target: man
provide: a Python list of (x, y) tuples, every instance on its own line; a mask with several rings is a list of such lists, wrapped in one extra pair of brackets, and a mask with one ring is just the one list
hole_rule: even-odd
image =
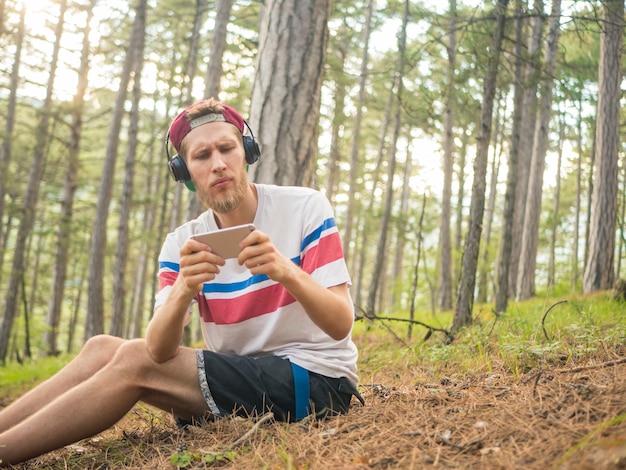
[[(180, 154), (167, 159), (174, 177), (198, 193), (198, 197), (209, 209), (198, 218), (183, 225), (167, 237), (160, 254), (160, 288), (145, 339), (126, 340), (101, 334), (88, 340), (79, 355), (60, 372), (19, 399), (0, 413), (0, 459), (4, 465), (17, 463), (103, 431), (119, 420), (140, 400), (172, 413), (183, 424), (235, 413), (246, 416), (272, 412), (277, 420), (294, 421), (312, 413), (321, 416), (347, 412), (352, 395), (358, 396), (356, 368), (357, 350), (350, 338), (354, 310), (348, 290), (349, 279), (330, 205), (319, 192), (304, 188), (251, 184), (245, 169), (260, 156), (254, 138), (243, 134), (247, 125), (236, 110), (215, 100), (204, 100), (182, 111), (171, 124), (167, 141)], [(191, 235), (246, 224), (257, 227), (242, 240), (238, 257), (225, 260)], [(185, 325), (189, 322), (193, 304), (197, 303), (207, 350), (196, 350), (180, 346)]]

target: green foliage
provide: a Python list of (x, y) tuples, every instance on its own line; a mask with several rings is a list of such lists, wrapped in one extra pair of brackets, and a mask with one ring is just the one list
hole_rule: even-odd
[[(421, 368), (436, 378), (473, 371), (491, 371), (496, 361), (518, 377), (534, 368), (545, 366), (565, 367), (571, 359), (583, 360), (601, 352), (617, 354), (626, 342), (626, 305), (611, 299), (607, 293), (592, 296), (581, 297), (533, 299), (513, 304), (504, 314), (495, 317), (489, 305), (475, 306), (473, 324), (461, 330), (451, 344), (446, 344), (445, 336), (437, 332), (422, 338), (424, 330), (423, 326), (413, 326), (414, 338), (406, 338), (407, 327), (405, 323), (383, 320), (371, 322), (360, 321), (354, 326), (360, 349), (360, 366), (362, 383), (379, 382), (378, 376), (384, 374), (389, 365)], [(417, 314), (417, 320), (436, 328), (448, 329), (452, 322), (452, 314), (432, 315), (423, 311)], [(391, 317), (408, 319), (408, 312), (397, 312)]]

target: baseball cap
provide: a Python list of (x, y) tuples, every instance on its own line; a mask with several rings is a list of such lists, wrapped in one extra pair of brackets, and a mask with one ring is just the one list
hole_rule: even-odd
[[(211, 99), (199, 101), (187, 107), (180, 112), (172, 122), (169, 129), (169, 140), (177, 152), (179, 152), (181, 143), (185, 136), (193, 129), (201, 125), (211, 122), (227, 122), (236, 126), (243, 135), (244, 131), (244, 120), (238, 112), (227, 104)], [(190, 120), (187, 115), (191, 109), (203, 104), (221, 109), (221, 114), (215, 113), (209, 113), (198, 116)]]

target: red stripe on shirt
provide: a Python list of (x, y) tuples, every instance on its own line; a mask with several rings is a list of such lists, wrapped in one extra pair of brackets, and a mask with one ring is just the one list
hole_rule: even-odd
[(340, 241), (338, 232), (333, 232), (323, 237), (319, 240), (318, 244), (308, 250), (305, 254), (301, 262), (301, 268), (306, 272), (310, 274), (316, 269), (320, 267), (343, 258), (343, 253), (341, 241)]
[(158, 274), (159, 286), (159, 290), (167, 286), (173, 285), (178, 276), (179, 272), (167, 271), (163, 271)]
[(295, 302), (295, 298), (280, 284), (276, 284), (254, 291), (232, 299), (199, 299), (199, 310), (202, 317), (205, 322), (211, 322), (217, 324), (234, 324), (270, 313)]

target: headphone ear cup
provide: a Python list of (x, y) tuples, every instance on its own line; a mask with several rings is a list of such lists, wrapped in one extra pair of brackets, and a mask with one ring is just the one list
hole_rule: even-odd
[(246, 135), (243, 135), (243, 145), (245, 153), (245, 157), (247, 164), (254, 164), (259, 159), (260, 155), (260, 149), (258, 144), (254, 138)]
[(191, 181), (190, 175), (186, 165), (183, 159), (179, 155), (175, 155), (168, 163), (169, 170), (171, 175), (176, 182), (186, 183)]

